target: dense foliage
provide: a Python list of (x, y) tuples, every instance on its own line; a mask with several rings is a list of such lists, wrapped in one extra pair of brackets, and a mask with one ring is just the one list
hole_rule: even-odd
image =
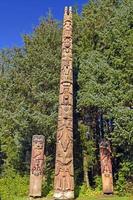
[[(31, 36), (25, 35), (24, 40), (25, 44), (23, 49), (14, 49), (15, 53), (12, 57), (8, 54), (8, 59), (5, 59), (8, 64), (8, 73), (1, 74), (0, 85), (1, 88), (0, 93), (1, 98), (0, 101), (0, 125), (1, 140), (2, 168), (2, 176), (10, 175), (11, 170), (18, 172), (22, 175), (29, 174), (31, 143), (32, 135), (37, 134), (43, 134), (46, 139), (46, 151), (48, 162), (47, 170), (52, 167), (51, 162), (54, 158), (56, 125), (58, 102), (58, 89), (59, 81), (60, 59), (60, 51), (61, 36), (59, 26), (58, 24), (48, 18), (48, 19), (41, 21), (39, 25)], [(2, 61), (7, 55), (6, 50), (2, 54)]]
[[(90, 138), (89, 143), (85, 145), (85, 149), (91, 148), (89, 146), (90, 140), (94, 142), (95, 139), (95, 146), (99, 142), (96, 117), (100, 113), (102, 113), (105, 119), (113, 119), (114, 130), (109, 134), (107, 130), (104, 131), (104, 137), (111, 141), (113, 152), (115, 177), (119, 176), (118, 170), (124, 167), (126, 171), (125, 177), (131, 181), (133, 172), (130, 171), (129, 168), (133, 170), (133, 100), (133, 71), (132, 58), (133, 52), (132, 48), (133, 42), (133, 1), (97, 1), (96, 3), (92, 2), (83, 8), (82, 15), (75, 24), (76, 27), (83, 30), (76, 35), (75, 50), (76, 58), (78, 61), (78, 85), (79, 87), (77, 99), (77, 109), (80, 114), (80, 118), (79, 122), (80, 126), (87, 125), (93, 132), (93, 138), (90, 131), (91, 140)], [(92, 123), (90, 125), (86, 119), (85, 115), (89, 115)], [(88, 162), (90, 163), (90, 159), (94, 159), (93, 153), (90, 154)], [(93, 139), (96, 132), (97, 138)], [(93, 168), (94, 166), (94, 162), (92, 162)]]
[[(133, 184), (133, 100), (133, 72), (132, 68), (133, 42), (133, 0), (116, 1), (112, 0), (99, 1), (90, 2), (84, 6), (80, 16), (75, 9), (73, 16), (73, 56), (74, 76), (75, 80), (74, 85), (75, 98), (74, 125), (74, 140), (75, 180), (77, 184), (85, 182), (86, 186), (101, 187), (99, 156), (100, 129), (97, 124), (97, 116), (102, 115), (104, 119), (113, 121), (113, 129), (109, 133), (105, 126), (103, 136), (111, 142), (112, 150), (114, 178), (117, 191), (123, 193), (128, 192)], [(49, 17), (40, 22), (31, 35), (24, 35), (24, 48), (18, 48), (1, 50), (0, 55), (0, 126), (1, 149), (0, 156), (2, 178), (0, 184), (6, 182), (1, 192), (4, 198), (10, 198), (5, 195), (5, 188), (14, 179), (14, 186), (21, 176), (23, 185), (28, 184), (26, 177), (29, 173), (31, 145), (32, 134), (43, 134), (46, 139), (46, 149), (47, 163), (45, 172), (46, 176), (44, 188), (48, 193), (52, 188), (53, 182), (55, 151), (55, 139), (57, 120), (59, 82), (61, 51), (61, 26)], [(27, 193), (24, 185), (23, 194)], [(7, 181), (6, 180), (12, 174), (11, 178)]]

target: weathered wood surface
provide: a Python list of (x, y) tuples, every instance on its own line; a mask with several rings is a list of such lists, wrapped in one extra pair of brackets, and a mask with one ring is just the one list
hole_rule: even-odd
[(101, 169), (102, 179), (103, 193), (106, 194), (112, 194), (113, 192), (113, 182), (112, 167), (111, 156), (111, 152), (110, 143), (108, 141), (104, 140), (100, 143), (100, 153)]
[(61, 66), (60, 87), (59, 101), (58, 122), (58, 126), (56, 142), (56, 157), (55, 170), (54, 191), (54, 198), (57, 199), (73, 199), (74, 197), (74, 180), (73, 159), (73, 79), (72, 58), (72, 8), (70, 7), (65, 7), (64, 20), (63, 28), (62, 45), (62, 55)]
[(34, 197), (41, 197), (42, 183), (43, 176), (44, 164), (44, 136), (40, 135), (34, 135), (32, 139), (32, 150), (31, 161), (30, 178), (30, 189), (29, 196)]

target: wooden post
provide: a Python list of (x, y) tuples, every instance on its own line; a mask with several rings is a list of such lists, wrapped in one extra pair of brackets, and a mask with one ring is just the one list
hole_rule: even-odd
[(113, 194), (113, 182), (112, 167), (111, 156), (111, 152), (110, 143), (108, 141), (104, 140), (100, 143), (100, 153), (101, 169), (102, 178), (103, 192), (105, 194)]
[(54, 198), (57, 199), (73, 199), (74, 197), (74, 180), (73, 159), (73, 80), (72, 59), (72, 8), (70, 7), (65, 7), (64, 18), (63, 30), (62, 43), (62, 54), (61, 67), (60, 88), (59, 101), (58, 122), (58, 126), (56, 142), (56, 158), (55, 169), (54, 190)]
[(30, 178), (30, 189), (29, 196), (32, 197), (41, 197), (42, 180), (43, 176), (44, 162), (44, 136), (42, 135), (34, 135), (32, 139), (32, 150), (31, 161)]

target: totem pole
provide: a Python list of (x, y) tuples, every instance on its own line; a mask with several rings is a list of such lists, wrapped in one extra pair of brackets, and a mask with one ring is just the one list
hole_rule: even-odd
[(41, 197), (42, 178), (43, 178), (44, 161), (44, 136), (42, 135), (34, 135), (32, 139), (32, 150), (31, 161), (30, 178), (30, 189), (29, 196), (34, 197)]
[(112, 194), (113, 192), (113, 182), (112, 167), (111, 156), (111, 152), (110, 143), (108, 141), (104, 140), (102, 140), (100, 144), (100, 152), (101, 168), (102, 179), (103, 193), (106, 194)]
[(55, 169), (54, 190), (54, 198), (57, 199), (73, 199), (74, 197), (74, 181), (73, 160), (73, 80), (72, 59), (72, 8), (70, 7), (65, 7), (64, 20), (63, 28), (62, 45), (62, 55), (61, 66), (60, 87), (59, 101), (58, 120), (58, 126), (56, 142), (56, 156)]

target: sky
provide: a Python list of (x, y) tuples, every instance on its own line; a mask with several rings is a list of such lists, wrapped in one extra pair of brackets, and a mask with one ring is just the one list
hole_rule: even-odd
[(80, 11), (81, 9), (83, 4), (87, 3), (89, 1), (87, 0), (0, 0), (0, 49), (5, 48), (10, 48), (16, 46), (22, 46), (23, 42), (22, 35), (26, 33), (30, 34), (35, 26), (39, 24), (39, 19), (47, 14), (49, 9), (51, 10), (54, 17), (55, 18), (61, 20), (63, 19), (63, 15), (64, 9), (65, 6), (69, 6), (78, 5)]

